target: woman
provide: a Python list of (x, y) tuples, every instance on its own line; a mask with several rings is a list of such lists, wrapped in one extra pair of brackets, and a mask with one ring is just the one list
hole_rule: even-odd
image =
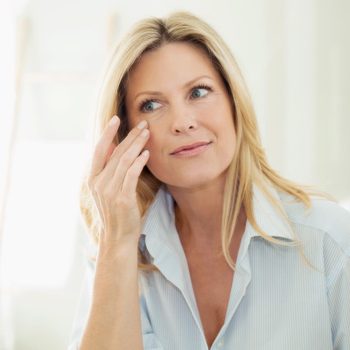
[(97, 256), (90, 266), (76, 321), (70, 349), (159, 349), (167, 350), (184, 349), (291, 349), (350, 349), (350, 214), (336, 204), (278, 175), (268, 164), (261, 144), (251, 101), (238, 67), (227, 46), (211, 27), (190, 13), (177, 12), (164, 19), (150, 18), (138, 23), (114, 51), (108, 66), (99, 102), (100, 134), (88, 175), (82, 189), (81, 209), (86, 223), (95, 240)]

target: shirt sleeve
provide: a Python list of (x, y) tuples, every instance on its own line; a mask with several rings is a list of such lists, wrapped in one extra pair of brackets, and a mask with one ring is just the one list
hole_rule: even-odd
[[(140, 305), (141, 317), (142, 333), (144, 350), (164, 350), (164, 349), (157, 338), (153, 331), (153, 330), (149, 317), (149, 315), (146, 303), (145, 296), (142, 292), (140, 295)], [(148, 285), (145, 282), (144, 285)], [(142, 277), (141, 279), (140, 283), (142, 281)]]
[[(88, 260), (86, 267), (77, 308), (73, 324), (73, 328), (71, 334), (69, 342), (68, 350), (79, 350), (80, 345), (84, 330), (85, 329), (91, 305), (93, 286), (95, 271), (95, 262)], [(144, 350), (164, 350), (154, 333), (150, 322), (144, 295), (140, 294), (140, 306), (143, 342)]]
[(333, 350), (345, 350), (350, 349), (350, 254), (344, 254), (338, 261), (337, 267), (334, 272), (330, 277), (328, 285), (328, 298), (332, 331), (333, 343)]
[(87, 321), (91, 303), (94, 277), (95, 268), (95, 264), (92, 260), (88, 260), (86, 265), (85, 272), (80, 292), (79, 300), (76, 311), (69, 343), (68, 350), (79, 350), (80, 343)]

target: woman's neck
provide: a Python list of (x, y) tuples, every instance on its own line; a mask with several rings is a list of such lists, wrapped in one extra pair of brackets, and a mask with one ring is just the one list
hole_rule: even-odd
[(172, 187), (168, 188), (175, 201), (174, 205), (175, 223), (180, 234), (185, 235), (194, 245), (207, 244), (209, 243), (220, 242), (221, 224), (224, 193), (224, 186), (225, 184), (223, 179), (219, 179), (214, 183), (194, 189), (195, 188), (188, 189), (184, 188)]

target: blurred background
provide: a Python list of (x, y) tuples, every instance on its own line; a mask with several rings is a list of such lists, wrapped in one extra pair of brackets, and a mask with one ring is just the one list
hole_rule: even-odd
[(88, 237), (79, 212), (79, 187), (84, 168), (91, 155), (95, 105), (103, 65), (111, 48), (136, 20), (146, 16), (163, 16), (174, 10), (188, 10), (208, 21), (229, 44), (242, 70), (253, 99), (265, 148), (272, 166), (288, 178), (307, 184), (312, 184), (336, 197), (344, 207), (350, 208), (350, 39), (350, 2), (346, 0), (278, 0), (155, 1), (65, 0), (19, 0), (0, 3), (0, 247), (0, 350), (61, 350), (67, 348), (76, 310), (85, 267)]

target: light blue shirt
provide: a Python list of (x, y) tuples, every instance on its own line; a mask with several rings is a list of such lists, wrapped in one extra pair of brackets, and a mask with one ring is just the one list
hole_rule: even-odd
[[(292, 239), (291, 228), (303, 243), (305, 256), (318, 271), (307, 265), (296, 248), (273, 245), (261, 237), (247, 221), (240, 245), (225, 320), (210, 350), (350, 350), (350, 213), (338, 205), (327, 200), (313, 199), (311, 211), (307, 214), (302, 204), (291, 200), (292, 197), (272, 189), (274, 195), (282, 204), (292, 225), (288, 226), (258, 188), (254, 187), (253, 207), (256, 220), (261, 229), (270, 235), (288, 241)], [(140, 240), (140, 247), (160, 271), (149, 274), (140, 271), (139, 277), (142, 330), (145, 350), (208, 350), (192, 286), (186, 258), (175, 227), (173, 198), (162, 185), (146, 215)], [(85, 326), (91, 301), (94, 265), (89, 264), (74, 325), (69, 350), (77, 349)]]

